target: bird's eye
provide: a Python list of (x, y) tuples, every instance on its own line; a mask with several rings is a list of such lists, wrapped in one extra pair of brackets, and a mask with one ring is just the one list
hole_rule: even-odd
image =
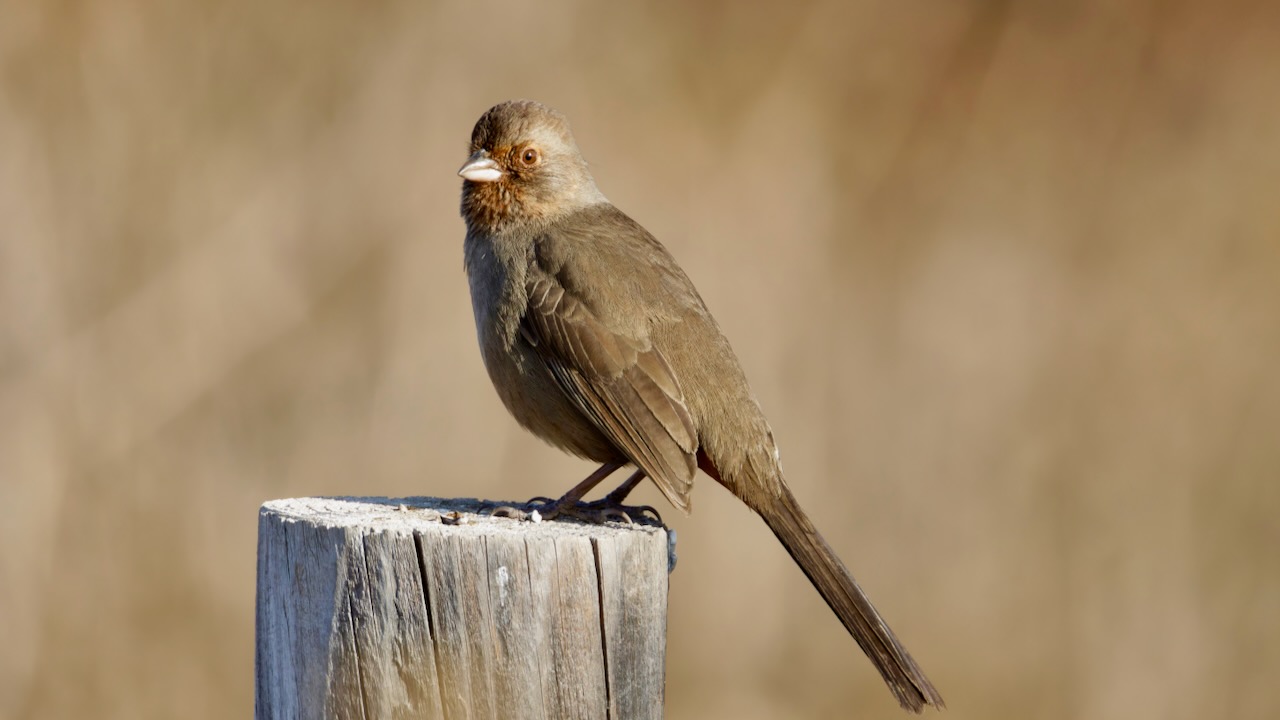
[(539, 160), (539, 154), (537, 150), (533, 148), (526, 148), (521, 155), (521, 160), (523, 164), (530, 167), (536, 165)]

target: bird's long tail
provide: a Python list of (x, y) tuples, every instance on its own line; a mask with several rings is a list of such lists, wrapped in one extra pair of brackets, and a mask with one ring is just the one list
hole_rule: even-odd
[(944, 708), (944, 701), (882, 618), (842, 562), (809, 520), (788, 488), (784, 484), (781, 496), (766, 502), (756, 509), (875, 666), (903, 708), (920, 713), (926, 705)]

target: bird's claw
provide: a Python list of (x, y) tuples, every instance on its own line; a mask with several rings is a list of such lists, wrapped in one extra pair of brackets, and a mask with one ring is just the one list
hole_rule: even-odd
[(595, 508), (607, 519), (615, 518), (630, 524), (634, 524), (633, 516), (642, 521), (651, 521), (666, 527), (657, 509), (649, 505), (628, 506), (613, 498), (607, 496), (601, 500), (585, 504), (590, 507)]

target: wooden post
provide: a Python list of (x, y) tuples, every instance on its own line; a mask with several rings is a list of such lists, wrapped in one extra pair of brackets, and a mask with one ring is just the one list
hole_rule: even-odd
[(668, 553), (668, 533), (660, 527), (516, 521), (488, 516), (492, 504), (469, 500), (357, 498), (305, 498), (267, 502), (260, 510), (257, 593), (255, 717), (259, 719), (294, 718), (602, 719), (661, 718), (663, 705)]

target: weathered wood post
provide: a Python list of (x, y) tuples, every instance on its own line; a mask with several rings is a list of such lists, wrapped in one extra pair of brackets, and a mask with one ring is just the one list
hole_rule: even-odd
[(661, 718), (663, 705), (668, 553), (667, 532), (660, 527), (519, 522), (487, 515), (489, 505), (471, 500), (356, 498), (308, 498), (267, 502), (260, 510), (257, 593), (255, 718), (286, 718), (611, 719)]

